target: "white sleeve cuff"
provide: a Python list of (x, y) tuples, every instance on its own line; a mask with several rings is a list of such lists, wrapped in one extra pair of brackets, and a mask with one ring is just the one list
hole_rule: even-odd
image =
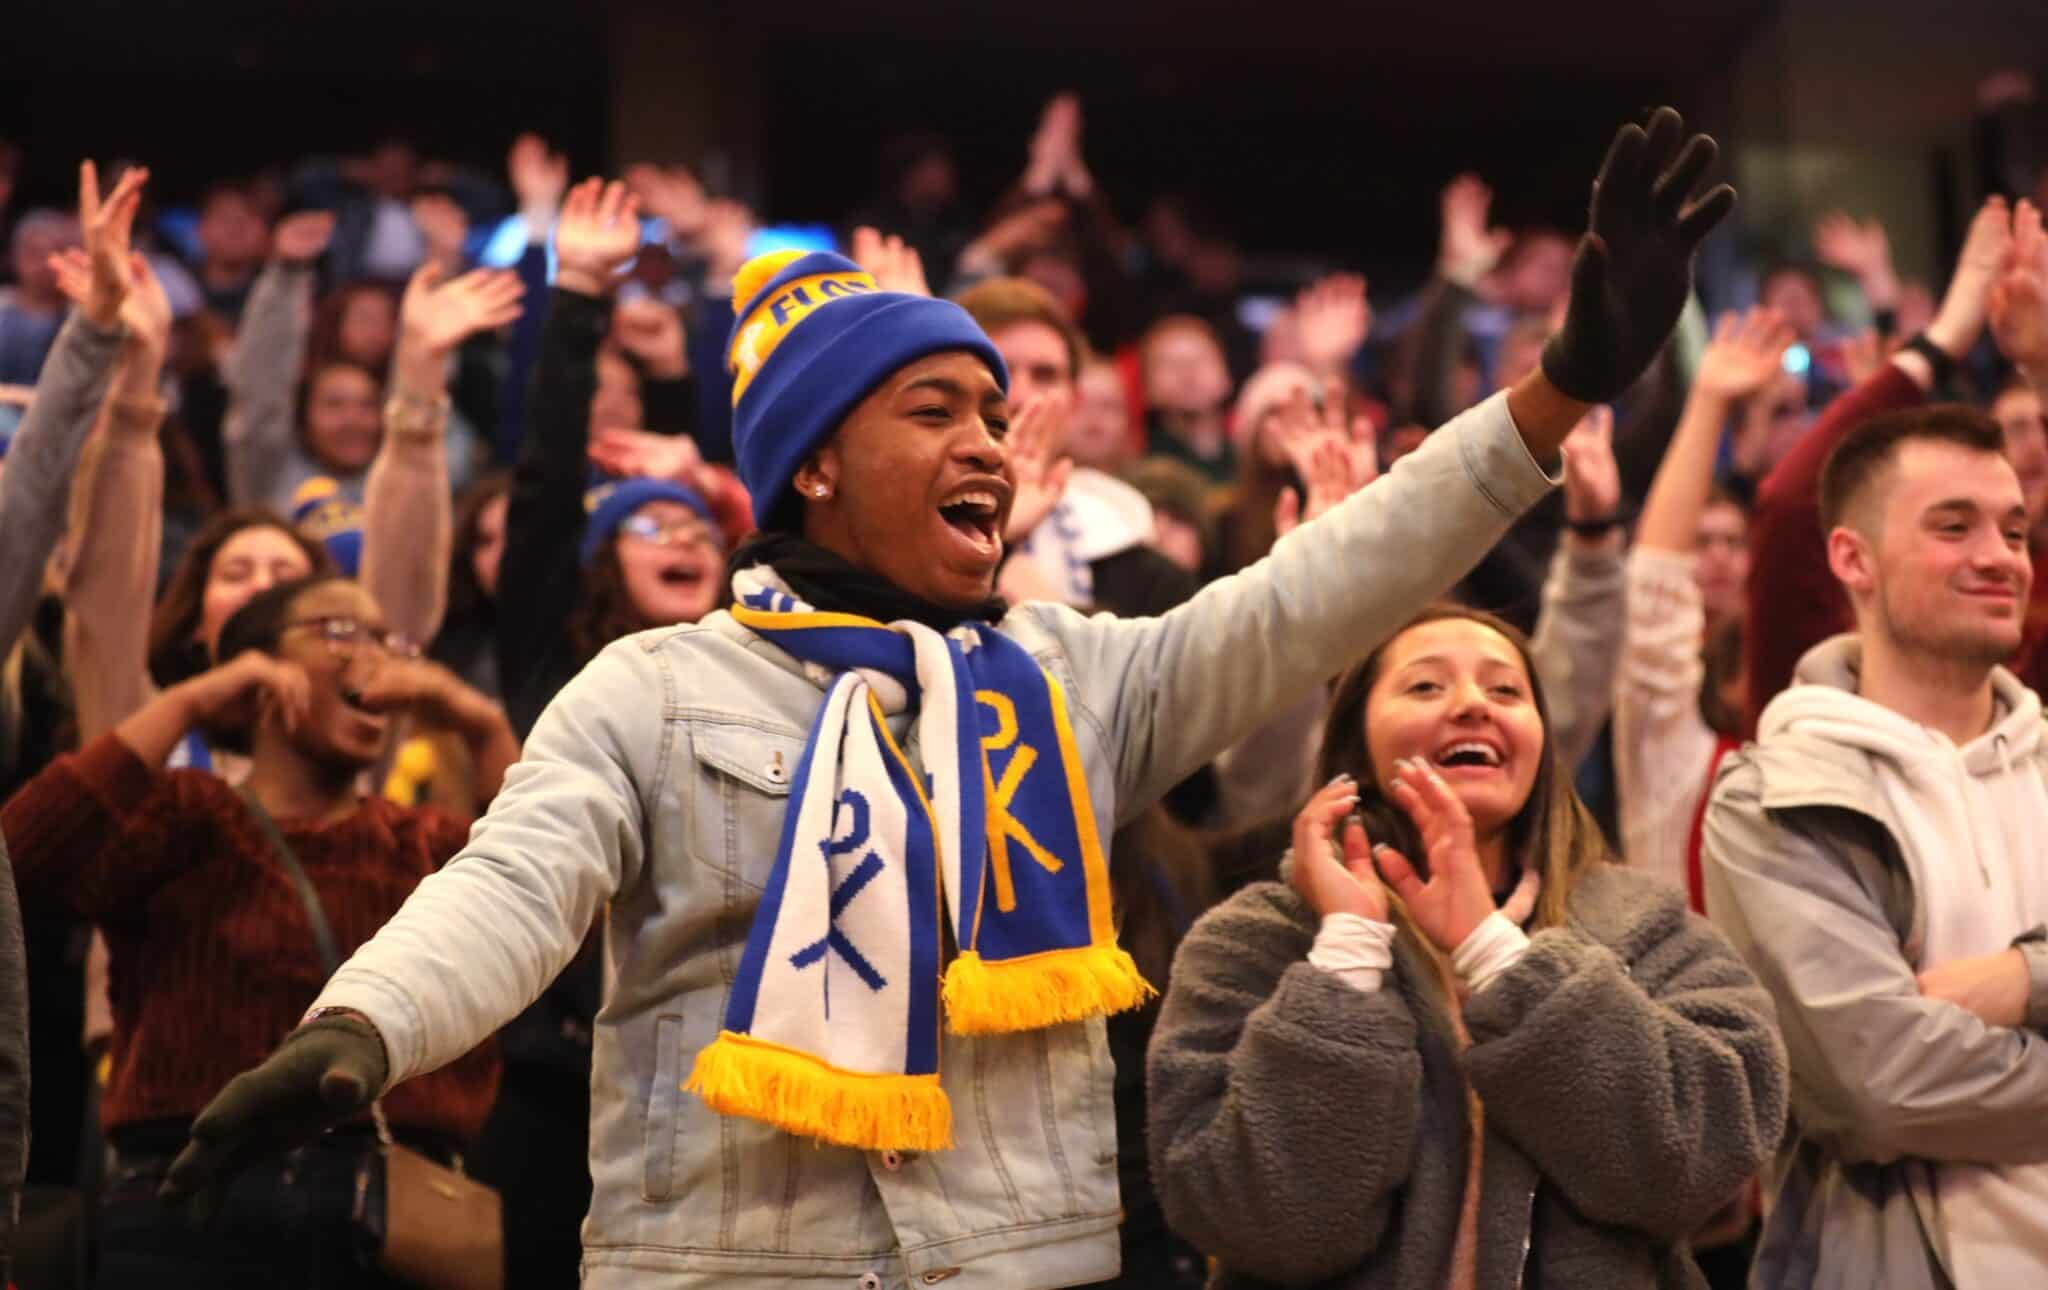
[(1529, 947), (1529, 937), (1502, 913), (1496, 911), (1479, 924), (1456, 949), (1451, 957), (1453, 970), (1473, 994), (1478, 993), (1496, 976), (1516, 961)]
[(1396, 929), (1392, 923), (1341, 912), (1325, 915), (1307, 957), (1311, 964), (1334, 975), (1360, 991), (1370, 993), (1380, 990), (1384, 972), (1392, 966), (1392, 945)]

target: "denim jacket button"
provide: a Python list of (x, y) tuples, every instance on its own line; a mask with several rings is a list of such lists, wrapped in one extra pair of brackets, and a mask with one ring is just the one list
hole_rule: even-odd
[(860, 1290), (881, 1290), (882, 1282), (881, 1277), (873, 1271), (862, 1274), (857, 1284)]
[(764, 773), (767, 779), (773, 783), (780, 784), (786, 780), (787, 774), (782, 755), (778, 750), (771, 754), (771, 760), (768, 766), (764, 768)]
[(904, 1154), (894, 1149), (882, 1151), (882, 1162), (885, 1169), (891, 1172), (899, 1171), (904, 1163)]

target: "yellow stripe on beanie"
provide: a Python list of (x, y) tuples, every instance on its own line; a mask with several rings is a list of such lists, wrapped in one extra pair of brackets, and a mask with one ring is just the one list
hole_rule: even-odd
[(733, 400), (735, 407), (753, 378), (784, 338), (811, 312), (834, 300), (879, 290), (872, 276), (859, 270), (819, 273), (789, 280), (772, 291), (762, 291), (778, 273), (803, 256), (803, 252), (783, 251), (756, 257), (741, 268), (734, 278), (734, 301), (754, 303), (743, 320), (735, 327), (728, 359), (733, 378)]

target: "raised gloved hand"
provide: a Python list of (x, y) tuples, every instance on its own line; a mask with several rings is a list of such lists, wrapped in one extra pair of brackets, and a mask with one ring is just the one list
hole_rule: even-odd
[(1582, 403), (1605, 403), (1620, 395), (1648, 366), (1673, 329), (1692, 287), (1692, 260), (1699, 241), (1732, 209), (1736, 191), (1722, 183), (1695, 200), (1690, 195), (1719, 152), (1713, 139), (1700, 133), (1687, 138), (1681, 116), (1669, 107), (1657, 109), (1646, 129), (1630, 123), (1619, 131), (1593, 184), (1588, 228), (1575, 253), (1565, 325), (1548, 341), (1542, 356), (1542, 372), (1559, 392)]
[(278, 1156), (365, 1112), (383, 1088), (390, 1072), (383, 1039), (367, 1021), (351, 1014), (321, 1015), (295, 1029), (263, 1063), (231, 1080), (194, 1121), (191, 1139), (169, 1169), (159, 1195), (169, 1205), (186, 1207), (194, 1219), (204, 1223), (218, 1208), (221, 1197), (234, 1175), (256, 1161)]

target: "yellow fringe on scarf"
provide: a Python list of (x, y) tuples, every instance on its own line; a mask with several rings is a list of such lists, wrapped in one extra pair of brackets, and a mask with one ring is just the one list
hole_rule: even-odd
[(990, 962), (971, 951), (959, 953), (945, 973), (942, 995), (950, 1030), (960, 1035), (991, 1034), (1023, 1031), (1135, 1008), (1156, 994), (1125, 950), (1113, 943), (1044, 952), (1015, 959)]
[(759, 1119), (796, 1135), (864, 1150), (940, 1151), (952, 1147), (950, 1104), (936, 1075), (876, 1074), (841, 1070), (802, 1051), (724, 1030), (715, 1041), (700, 1052), (684, 1087), (721, 1113)]

